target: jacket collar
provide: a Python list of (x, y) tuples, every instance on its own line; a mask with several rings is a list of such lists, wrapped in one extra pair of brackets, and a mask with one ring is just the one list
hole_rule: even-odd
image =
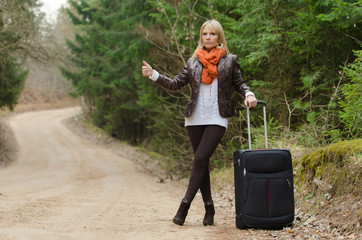
[(227, 54), (226, 54), (219, 60), (218, 65), (218, 74), (219, 76), (221, 72), (225, 70), (224, 66), (226, 62), (226, 58)]

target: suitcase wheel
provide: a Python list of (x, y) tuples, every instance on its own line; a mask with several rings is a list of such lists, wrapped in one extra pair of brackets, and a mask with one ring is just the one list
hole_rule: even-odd
[(237, 216), (236, 221), (236, 227), (240, 229), (246, 229), (247, 227), (244, 223), (241, 217), (239, 219)]

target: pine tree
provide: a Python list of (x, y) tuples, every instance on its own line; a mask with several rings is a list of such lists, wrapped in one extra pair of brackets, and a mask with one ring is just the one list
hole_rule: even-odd
[(0, 3), (0, 87), (0, 108), (5, 107), (12, 109), (16, 103), (19, 96), (23, 89), (24, 82), (27, 76), (27, 70), (23, 70), (21, 63), (28, 56), (35, 56), (34, 45), (32, 45), (32, 40), (39, 30), (39, 22), (42, 16), (35, 13), (39, 5), (37, 0), (21, 0), (17, 1), (3, 0)]
[(134, 70), (141, 67), (143, 55), (148, 52), (148, 45), (139, 35), (136, 30), (136, 24), (148, 24), (148, 8), (144, 1), (139, 0), (127, 1), (100, 0), (96, 1), (89, 1), (81, 0), (79, 4), (74, 1), (69, 1), (77, 13), (68, 12), (74, 25), (78, 27), (79, 31), (75, 36), (75, 41), (67, 41), (72, 54), (68, 56), (75, 66), (74, 70), (62, 69), (63, 74), (72, 81), (77, 90), (75, 94), (84, 96), (88, 107), (96, 124), (104, 128), (114, 136), (133, 142), (139, 141), (145, 133), (144, 121), (140, 108), (137, 104), (138, 100), (136, 78), (140, 76)]
[(344, 132), (349, 136), (356, 138), (361, 138), (362, 134), (361, 132), (362, 118), (362, 50), (354, 51), (357, 58), (353, 63), (344, 68), (345, 75), (352, 81), (343, 85), (342, 90), (343, 94), (343, 98), (340, 100), (341, 110), (339, 113), (339, 115), (345, 125)]

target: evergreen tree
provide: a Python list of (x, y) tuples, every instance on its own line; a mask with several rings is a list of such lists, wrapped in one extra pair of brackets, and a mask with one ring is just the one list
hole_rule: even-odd
[[(299, 81), (295, 81), (295, 85), (299, 91), (299, 98), (294, 101), (294, 105), (302, 113), (306, 114), (306, 119), (310, 127), (318, 128), (322, 136), (328, 139), (329, 132), (342, 128), (338, 114), (339, 109), (338, 100), (341, 93), (340, 85), (349, 82), (341, 82), (349, 79), (340, 79), (340, 66), (344, 66), (354, 61), (353, 50), (359, 49), (362, 39), (360, 39), (360, 28), (362, 21), (362, 2), (354, 1), (325, 0), (325, 1), (306, 2), (296, 14), (298, 21), (292, 32), (289, 43), (292, 50), (300, 66), (298, 70), (300, 76)], [(301, 96), (305, 96), (303, 100)]]
[(17, 63), (15, 58), (8, 54), (4, 56), (0, 62), (0, 107), (7, 107), (12, 110), (17, 101), (18, 98), (23, 89), (25, 80), (27, 76), (28, 71), (22, 70), (21, 65)]
[(5, 107), (13, 108), (23, 88), (24, 82), (27, 76), (27, 71), (22, 69), (21, 65), (21, 61), (24, 61), (26, 56), (35, 56), (34, 45), (32, 45), (32, 40), (39, 30), (39, 23), (42, 17), (42, 15), (37, 12), (39, 5), (37, 0), (21, 0), (17, 1), (3, 0), (0, 3), (0, 87), (0, 108)]
[(102, 0), (94, 1), (81, 0), (79, 4), (75, 1), (70, 1), (72, 7), (76, 10), (75, 14), (68, 10), (69, 15), (74, 25), (78, 27), (79, 31), (75, 36), (75, 41), (68, 41), (68, 45), (71, 51), (70, 60), (76, 65), (74, 70), (63, 69), (63, 74), (72, 81), (77, 91), (75, 95), (83, 95), (94, 120), (95, 124), (104, 128), (114, 136), (133, 142), (140, 141), (145, 133), (144, 121), (138, 102), (136, 79), (142, 77), (134, 71), (141, 68), (143, 55), (147, 52), (148, 44), (138, 34), (136, 30), (136, 24), (148, 24), (148, 8), (144, 1), (139, 0), (127, 1)]
[(349, 135), (346, 136), (351, 136), (359, 139), (362, 135), (361, 131), (362, 121), (362, 50), (354, 51), (357, 58), (353, 63), (343, 69), (346, 75), (351, 81), (351, 82), (343, 85), (342, 89), (343, 97), (340, 102), (342, 110), (340, 111), (339, 115), (346, 127), (344, 131)]

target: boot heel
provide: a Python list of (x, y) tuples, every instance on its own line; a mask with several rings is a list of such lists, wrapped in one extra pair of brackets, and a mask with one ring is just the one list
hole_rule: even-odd
[(213, 225), (214, 223), (214, 217), (215, 213), (213, 201), (211, 200), (207, 202), (205, 202), (205, 211), (206, 209), (205, 215), (203, 220), (203, 224), (204, 226)]
[(184, 224), (188, 211), (190, 207), (190, 203), (184, 198), (181, 202), (181, 203), (177, 212), (174, 218), (173, 219), (173, 223), (174, 223), (181, 226)]

